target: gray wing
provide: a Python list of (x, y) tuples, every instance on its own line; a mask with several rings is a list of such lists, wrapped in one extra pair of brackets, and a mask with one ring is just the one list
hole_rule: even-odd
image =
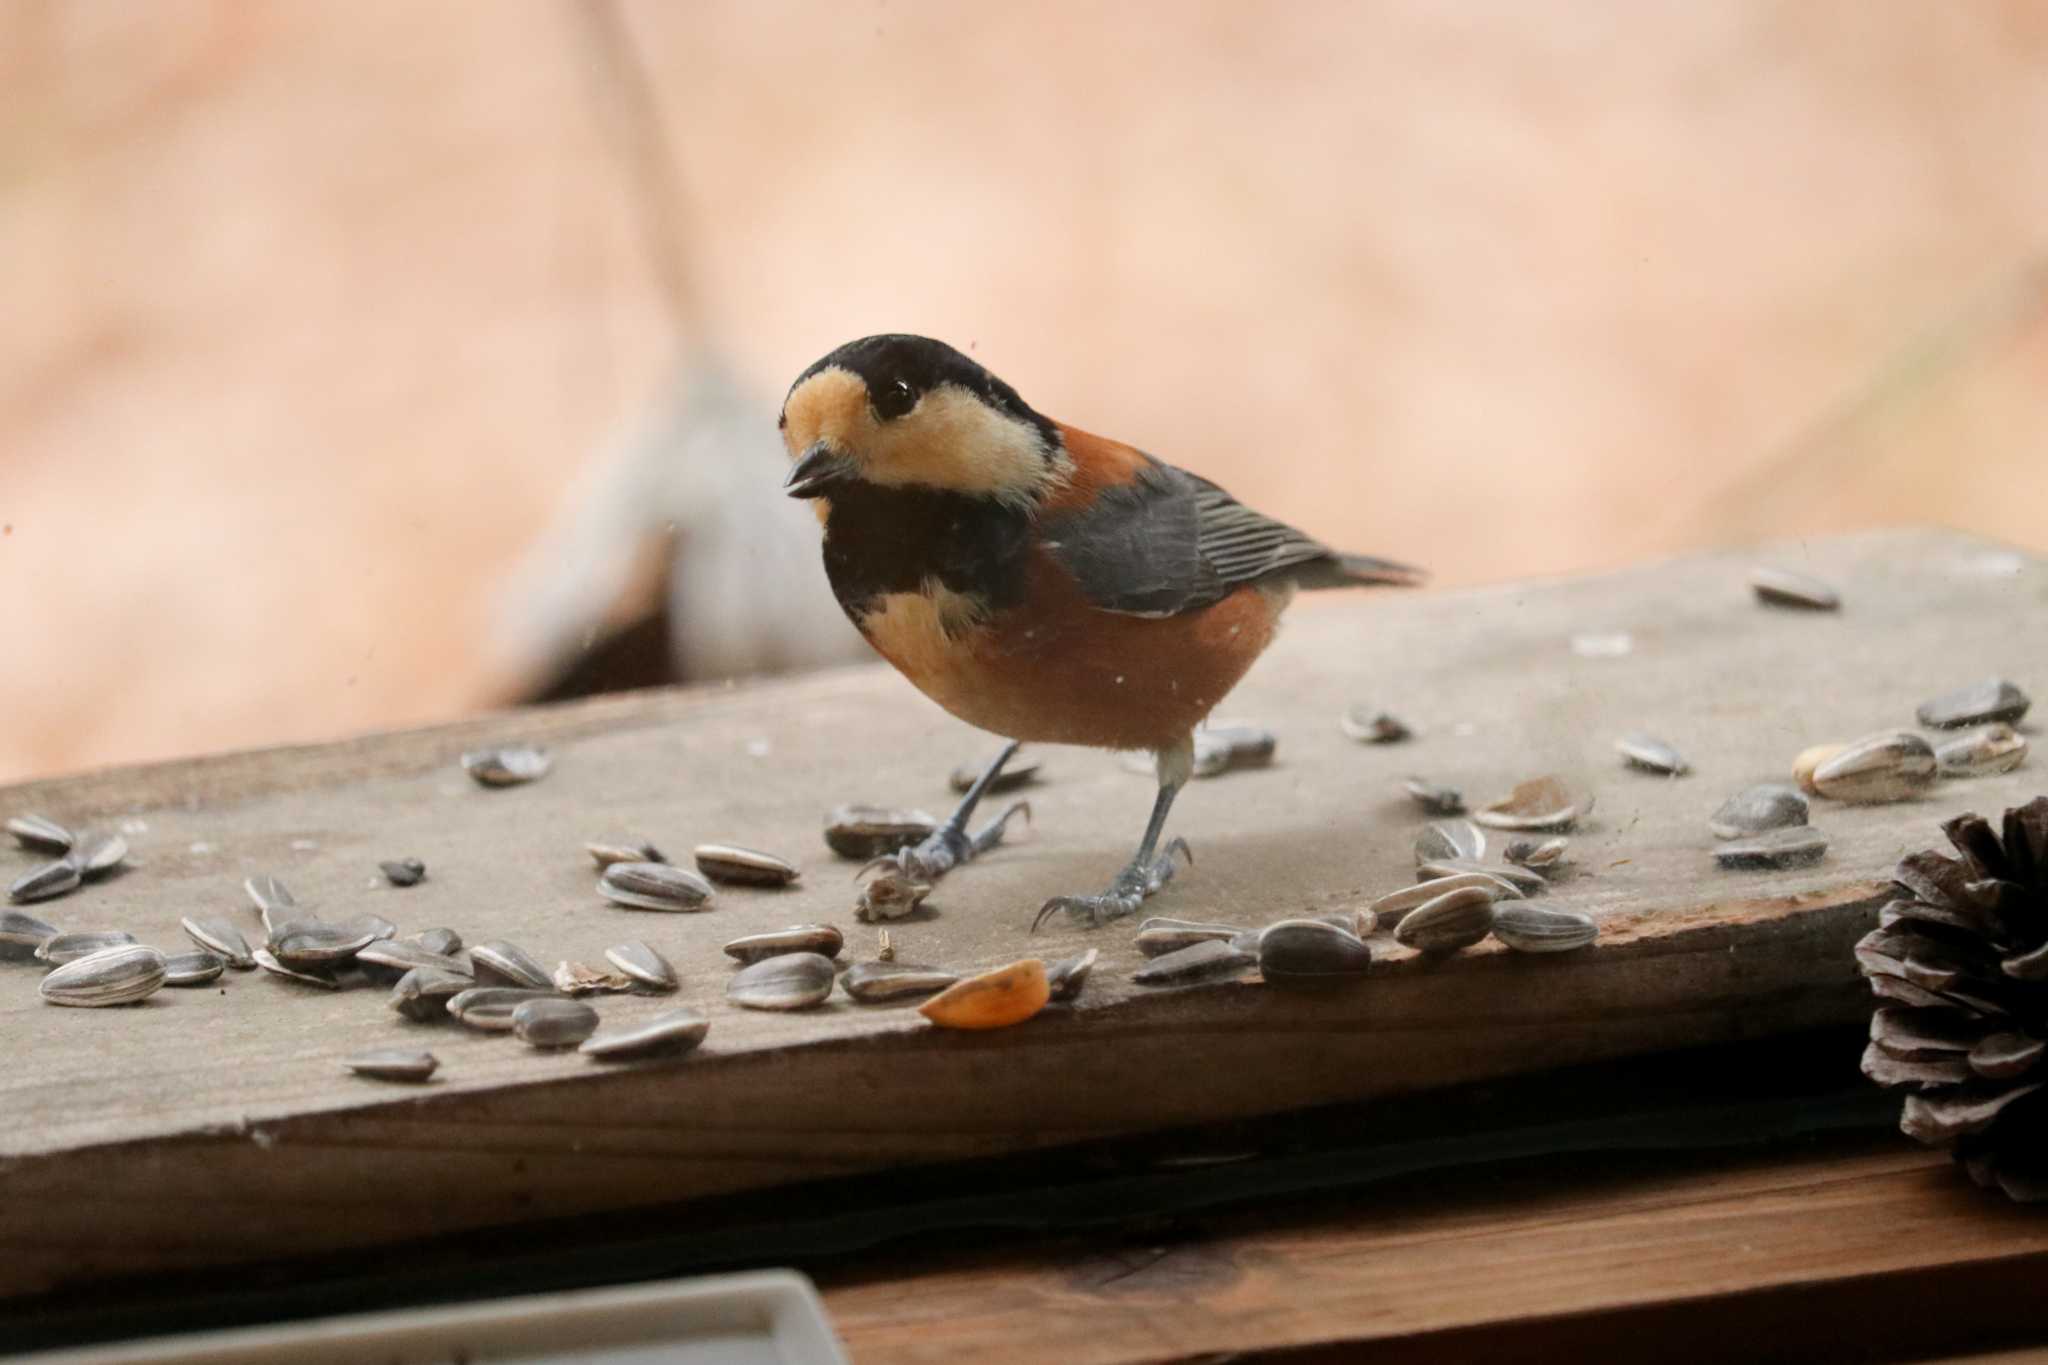
[(1168, 616), (1208, 606), (1248, 583), (1280, 579), (1305, 587), (1415, 581), (1415, 571), (1384, 561), (1340, 554), (1295, 529), (1251, 510), (1205, 479), (1153, 460), (1132, 483), (1105, 491), (1090, 507), (1048, 518), (1041, 528), (1046, 546), (1096, 605), (1111, 611), (1144, 616)]

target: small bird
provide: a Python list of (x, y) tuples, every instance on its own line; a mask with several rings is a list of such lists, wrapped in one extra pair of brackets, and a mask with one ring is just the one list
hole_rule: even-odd
[(1159, 846), (1170, 808), (1193, 768), (1193, 732), (1274, 638), (1278, 618), (1297, 588), (1417, 584), (1420, 571), (1386, 560), (1340, 553), (1239, 503), (1214, 484), (1127, 445), (1056, 422), (1027, 405), (1016, 390), (959, 350), (923, 336), (885, 333), (846, 343), (804, 370), (788, 392), (778, 423), (793, 464), (784, 487), (790, 497), (812, 500), (824, 529), (823, 560), (835, 598), (867, 641), (924, 693), (959, 718), (1011, 741), (938, 832), (899, 858), (903, 871), (929, 881), (1000, 839), (1002, 821), (972, 837), (965, 826), (979, 798), (1024, 740), (1153, 752), (1159, 789), (1136, 854), (1101, 895), (1059, 895), (1045, 902), (1032, 927), (1060, 911), (1090, 927), (1133, 912), (1171, 878), (1183, 839)]

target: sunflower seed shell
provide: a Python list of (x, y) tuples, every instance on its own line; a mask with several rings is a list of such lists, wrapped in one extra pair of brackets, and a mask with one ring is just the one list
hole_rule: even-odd
[(863, 861), (892, 853), (920, 842), (938, 828), (938, 819), (920, 810), (900, 810), (864, 805), (838, 807), (828, 815), (824, 836), (829, 848), (842, 857)]
[(118, 930), (60, 932), (47, 938), (35, 949), (35, 959), (54, 965), (64, 965), (115, 947), (134, 945), (137, 941), (132, 934)]
[(37, 949), (59, 933), (56, 927), (24, 912), (13, 910), (0, 911), (0, 961), (26, 961), (35, 959)]
[(26, 814), (8, 819), (6, 829), (23, 848), (58, 856), (66, 855), (75, 843), (75, 837), (71, 831), (55, 821), (36, 814)]
[(533, 1001), (560, 999), (554, 991), (497, 986), (480, 986), (462, 990), (447, 998), (445, 1007), (448, 1014), (467, 1027), (485, 1032), (510, 1032), (514, 1029), (513, 1013), (519, 1006)]
[(628, 908), (670, 912), (690, 912), (708, 908), (713, 896), (711, 884), (696, 873), (667, 863), (633, 862), (614, 864), (606, 868), (598, 883), (599, 894), (615, 904)]
[(1271, 984), (1322, 984), (1358, 978), (1369, 969), (1374, 957), (1368, 944), (1355, 935), (1322, 919), (1289, 919), (1270, 924), (1259, 935), (1257, 955), (1260, 973)]
[(796, 953), (816, 954), (830, 959), (838, 956), (843, 946), (843, 933), (834, 926), (823, 924), (799, 924), (776, 930), (747, 935), (727, 943), (723, 948), (727, 955), (744, 964), (752, 964), (781, 955)]
[(579, 1051), (595, 1059), (620, 1061), (646, 1057), (686, 1053), (700, 1044), (708, 1033), (709, 1021), (690, 1009), (676, 1009), (634, 1025), (594, 1034), (580, 1045)]
[(1493, 909), (1492, 935), (1513, 951), (1525, 953), (1550, 953), (1571, 951), (1594, 943), (1599, 929), (1592, 917), (1581, 912), (1548, 908), (1524, 902), (1519, 904), (1500, 904)]
[(1627, 765), (1647, 772), (1669, 776), (1681, 776), (1691, 771), (1691, 765), (1673, 746), (1652, 735), (1637, 732), (1625, 735), (1616, 741), (1616, 749)]
[(524, 784), (545, 776), (552, 766), (551, 758), (543, 749), (527, 746), (512, 746), (468, 752), (461, 756), (461, 766), (478, 785), (495, 788)]
[(2000, 678), (1990, 678), (1931, 699), (1918, 707), (1916, 714), (1921, 725), (1936, 729), (1958, 729), (1993, 723), (2016, 724), (2027, 714), (2031, 704), (2028, 695), (2014, 683)]
[(1183, 985), (1241, 975), (1258, 964), (1258, 955), (1223, 940), (1209, 939), (1155, 957), (1133, 974), (1131, 979), (1140, 985), (1159, 986)]
[(1812, 576), (1767, 566), (1758, 566), (1751, 571), (1750, 580), (1751, 586), (1759, 601), (1772, 605), (1818, 611), (1833, 611), (1840, 607), (1840, 595), (1826, 583)]
[(1830, 843), (1821, 831), (1809, 825), (1771, 830), (1746, 838), (1720, 843), (1713, 852), (1717, 862), (1724, 869), (1788, 869), (1819, 863)]
[(1996, 723), (1945, 742), (1936, 748), (1937, 767), (1944, 777), (1965, 778), (1999, 775), (2019, 767), (2026, 760), (2029, 744), (2027, 738), (2006, 723)]
[(798, 880), (801, 872), (793, 863), (769, 853), (729, 844), (709, 843), (698, 845), (692, 852), (700, 872), (712, 881), (743, 885), (786, 886)]
[(1729, 798), (1710, 818), (1709, 827), (1717, 839), (1734, 839), (1775, 829), (1803, 826), (1809, 822), (1809, 805), (1805, 796), (1794, 787), (1781, 783), (1764, 783), (1751, 786)]
[(861, 1003), (882, 1003), (928, 996), (948, 988), (961, 978), (956, 973), (932, 966), (895, 962), (856, 963), (840, 977), (842, 988), (849, 997)]
[(1396, 941), (1424, 953), (1451, 953), (1482, 941), (1491, 930), (1494, 912), (1494, 899), (1484, 887), (1470, 887), (1448, 892), (1409, 912), (1394, 929)]
[(481, 985), (497, 984), (526, 989), (550, 991), (554, 985), (551, 976), (538, 962), (518, 946), (505, 941), (494, 941), (469, 948), (469, 957)]
[(42, 998), (52, 1005), (93, 1008), (130, 1004), (148, 998), (166, 983), (166, 958), (157, 949), (133, 943), (109, 948), (63, 964), (43, 977), (39, 987)]
[(578, 1046), (594, 1034), (600, 1021), (597, 1010), (578, 1001), (558, 998), (525, 1000), (513, 1009), (511, 1017), (514, 1034), (532, 1047), (548, 1049)]
[(352, 1073), (370, 1079), (421, 1084), (430, 1079), (439, 1066), (438, 1061), (430, 1052), (398, 1048), (384, 1048), (361, 1053), (346, 1059), (343, 1066)]
[(9, 887), (8, 899), (18, 905), (51, 899), (70, 893), (79, 886), (82, 879), (79, 866), (67, 857), (35, 867), (14, 880)]
[(770, 957), (743, 968), (732, 976), (728, 984), (727, 997), (732, 1003), (749, 1009), (783, 1011), (807, 1009), (823, 1003), (831, 992), (835, 978), (832, 959), (816, 953), (786, 953)]
[(644, 942), (630, 941), (606, 949), (604, 956), (611, 965), (641, 987), (660, 992), (678, 990), (679, 979), (673, 966), (660, 953)]
[(1091, 948), (1080, 954), (1048, 965), (1046, 971), (1050, 1000), (1056, 1002), (1069, 1002), (1078, 997), (1100, 956), (1099, 950)]

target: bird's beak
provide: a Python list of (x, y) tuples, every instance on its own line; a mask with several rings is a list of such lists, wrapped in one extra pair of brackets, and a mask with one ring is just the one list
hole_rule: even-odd
[(785, 493), (792, 498), (807, 499), (823, 496), (832, 484), (852, 476), (854, 471), (850, 460), (838, 452), (827, 442), (821, 441), (811, 445), (792, 467), (785, 484)]

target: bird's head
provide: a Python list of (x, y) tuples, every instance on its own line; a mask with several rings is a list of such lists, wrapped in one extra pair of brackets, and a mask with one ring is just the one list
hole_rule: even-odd
[(923, 487), (1023, 504), (1033, 502), (1062, 478), (1068, 461), (1056, 426), (1026, 405), (1015, 390), (966, 355), (938, 341), (913, 335), (887, 334), (863, 338), (837, 348), (804, 371), (786, 396), (780, 419), (783, 441), (794, 462), (785, 490), (794, 498), (827, 498), (855, 483), (887, 487)]

